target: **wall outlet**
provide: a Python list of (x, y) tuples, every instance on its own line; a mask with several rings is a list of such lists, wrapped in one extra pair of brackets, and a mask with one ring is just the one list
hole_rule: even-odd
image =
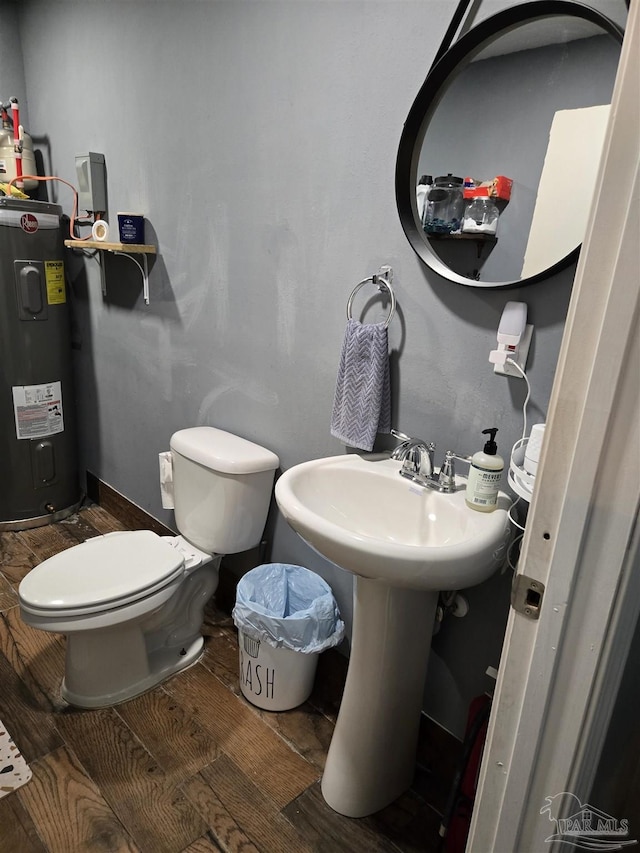
[[(523, 372), (525, 371), (534, 326), (527, 324), (521, 338), (518, 349), (516, 354), (510, 357), (517, 363)], [(494, 373), (497, 374), (510, 376), (518, 378), (523, 378), (520, 372), (511, 364), (506, 362), (503, 364), (494, 364)]]

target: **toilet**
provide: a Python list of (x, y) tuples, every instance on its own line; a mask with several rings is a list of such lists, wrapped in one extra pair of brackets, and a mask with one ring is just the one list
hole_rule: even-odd
[(260, 542), (269, 508), (278, 457), (269, 450), (233, 434), (211, 427), (197, 427), (176, 431), (170, 441), (176, 526), (181, 535), (165, 538), (147, 530), (115, 532), (89, 539), (42, 562), (27, 574), (18, 588), (22, 621), (34, 628), (66, 635), (66, 661), (61, 693), (69, 704), (83, 708), (110, 707), (145, 692), (198, 660), (203, 650), (202, 624), (204, 607), (217, 588), (220, 560), (225, 555), (247, 550)]

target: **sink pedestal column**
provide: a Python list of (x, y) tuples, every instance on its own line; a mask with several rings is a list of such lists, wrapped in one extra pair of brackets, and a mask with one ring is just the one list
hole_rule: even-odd
[(427, 663), (431, 642), (438, 593), (394, 587), (356, 575), (354, 579), (354, 610), (352, 648), (344, 693), (322, 780), (322, 793), (327, 804), (337, 812), (350, 817), (363, 817), (384, 808), (410, 787), (415, 772), (416, 752)]

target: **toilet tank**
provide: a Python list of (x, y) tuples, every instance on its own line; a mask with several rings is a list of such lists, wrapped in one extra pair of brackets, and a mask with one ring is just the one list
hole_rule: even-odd
[(209, 553), (230, 554), (246, 550), (258, 544), (262, 536), (270, 503), (275, 472), (280, 462), (276, 454), (252, 442), (220, 429), (205, 426), (183, 429), (173, 434), (170, 441), (173, 466), (174, 511), (178, 530), (190, 543)]

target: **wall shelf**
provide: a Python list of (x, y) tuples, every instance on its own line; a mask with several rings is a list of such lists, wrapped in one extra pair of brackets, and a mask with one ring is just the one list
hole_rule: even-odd
[[(467, 232), (445, 233), (428, 232), (424, 231), (428, 239), (438, 241), (467, 241), (471, 243), (475, 243), (477, 252), (477, 259), (481, 258), (482, 252), (484, 246), (490, 246), (492, 250), (498, 240), (497, 236), (484, 233)], [(473, 279), (475, 274), (468, 276)]]
[[(75, 240), (69, 239), (64, 241), (64, 245), (69, 248), (75, 249), (104, 251), (128, 257), (137, 265), (141, 273), (143, 281), (143, 291), (145, 304), (149, 304), (149, 288), (147, 255), (157, 253), (156, 246), (148, 244), (129, 244), (117, 242), (111, 242), (88, 240)], [(99, 264), (101, 269), (102, 292), (106, 294), (106, 284), (103, 264)], [(141, 255), (141, 262), (137, 257), (133, 255)]]
[(481, 242), (497, 242), (498, 238), (494, 235), (479, 233), (449, 233), (425, 232), (427, 237), (430, 239), (447, 240), (463, 240)]

